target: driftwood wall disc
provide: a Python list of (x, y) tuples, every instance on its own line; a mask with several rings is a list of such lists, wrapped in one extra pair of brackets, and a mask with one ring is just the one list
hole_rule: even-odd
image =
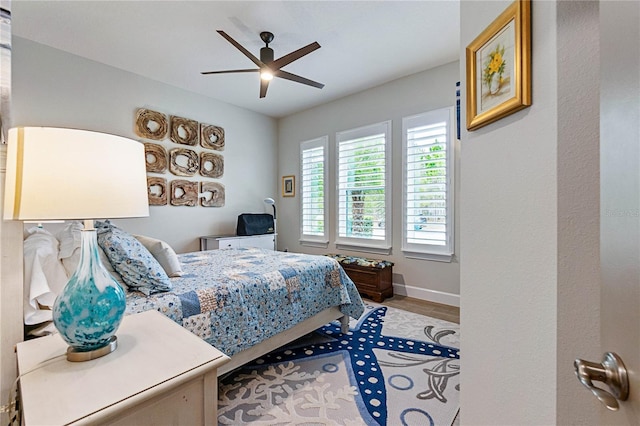
[(153, 173), (162, 173), (166, 172), (167, 168), (168, 160), (168, 155), (166, 149), (162, 146), (157, 144), (149, 143), (144, 143), (145, 153), (146, 171)]
[(225, 142), (224, 129), (220, 127), (203, 123), (200, 123), (200, 143), (202, 147), (203, 147), (220, 151), (224, 150)]
[(149, 205), (156, 206), (162, 206), (167, 205), (167, 181), (165, 178), (155, 177), (147, 177), (147, 184)]
[(193, 176), (199, 169), (199, 158), (197, 153), (192, 150), (184, 148), (176, 148), (170, 150), (170, 170), (174, 175), (181, 176)]
[(198, 182), (194, 182), (185, 180), (172, 180), (170, 183), (171, 192), (170, 203), (174, 206), (194, 206), (197, 204), (198, 196)]
[(201, 192), (204, 196), (200, 198), (200, 202), (201, 206), (206, 207), (223, 207), (225, 203), (225, 190), (224, 186), (220, 183), (214, 182), (201, 182)]
[(141, 137), (154, 140), (161, 140), (166, 137), (168, 129), (168, 121), (165, 115), (156, 111), (141, 108), (136, 111), (135, 127), (134, 129), (136, 134)]
[(206, 152), (200, 152), (200, 174), (203, 176), (213, 178), (219, 178), (223, 175), (224, 171), (224, 157), (220, 155), (214, 153)]
[(175, 143), (193, 146), (197, 145), (198, 141), (198, 122), (190, 119), (176, 116), (171, 116), (171, 124), (170, 139)]

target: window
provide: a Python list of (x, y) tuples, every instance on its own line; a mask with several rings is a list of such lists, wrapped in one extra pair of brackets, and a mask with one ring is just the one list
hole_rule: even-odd
[(403, 210), (404, 214), (403, 223), (403, 250), (406, 256), (444, 261), (451, 261), (454, 247), (453, 230), (453, 163), (452, 108), (445, 108), (403, 119), (404, 191)]
[(300, 242), (304, 245), (318, 245), (326, 248), (328, 242), (327, 227), (328, 219), (327, 198), (325, 188), (327, 181), (327, 164), (328, 138), (325, 136), (320, 138), (301, 143), (300, 153), (301, 177), (301, 219)]
[(337, 151), (337, 237), (336, 242), (338, 248), (369, 251), (389, 254), (391, 238), (390, 226), (391, 210), (389, 205), (391, 197), (387, 190), (390, 186), (390, 152), (391, 122), (388, 121), (358, 129), (341, 132), (336, 135)]

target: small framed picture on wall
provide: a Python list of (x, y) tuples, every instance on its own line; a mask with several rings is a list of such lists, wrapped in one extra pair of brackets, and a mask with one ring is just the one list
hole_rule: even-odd
[(289, 176), (283, 176), (282, 179), (282, 193), (283, 197), (294, 197), (295, 195), (295, 176), (291, 175)]
[(467, 130), (473, 131), (531, 105), (531, 0), (516, 0), (499, 16), (466, 48), (467, 94)]

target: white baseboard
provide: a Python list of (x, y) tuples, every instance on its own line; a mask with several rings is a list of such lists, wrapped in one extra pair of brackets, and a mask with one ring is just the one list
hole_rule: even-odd
[(458, 307), (460, 306), (460, 297), (459, 295), (421, 288), (394, 283), (393, 286), (394, 294), (405, 296), (437, 303)]

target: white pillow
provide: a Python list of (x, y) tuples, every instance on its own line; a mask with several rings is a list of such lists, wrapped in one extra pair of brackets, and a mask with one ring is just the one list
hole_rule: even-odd
[(80, 247), (81, 243), (81, 234), (80, 232), (84, 227), (83, 223), (79, 221), (73, 221), (65, 223), (64, 227), (55, 234), (60, 244), (60, 259), (63, 259), (71, 257), (76, 249)]
[[(83, 223), (79, 221), (72, 221), (65, 225), (56, 235), (60, 243), (60, 252), (59, 256), (68, 278), (70, 278), (76, 270), (80, 260), (81, 232), (84, 227)], [(122, 277), (116, 272), (102, 248), (98, 245), (98, 253), (101, 261), (105, 268), (112, 276), (115, 280), (119, 282), (124, 289), (126, 289)]]
[[(65, 270), (59, 259), (59, 244), (57, 239), (49, 232), (41, 228), (29, 229), (29, 235), (24, 242), (24, 323), (28, 325), (38, 324), (43, 322), (52, 320), (52, 314), (51, 309), (57, 296), (64, 288), (68, 280)], [(50, 309), (41, 309), (45, 307)]]
[(169, 244), (161, 240), (146, 236), (138, 235), (133, 236), (153, 255), (163, 268), (169, 277), (179, 277), (183, 275), (180, 263), (176, 253)]

